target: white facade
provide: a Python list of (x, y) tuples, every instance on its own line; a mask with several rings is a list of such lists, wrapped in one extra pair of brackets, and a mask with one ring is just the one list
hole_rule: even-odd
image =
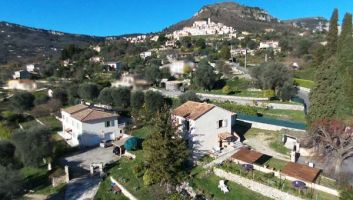
[(191, 27), (185, 27), (181, 30), (175, 31), (173, 33), (173, 37), (176, 39), (180, 39), (178, 38), (186, 36), (205, 35), (219, 35), (232, 34), (236, 33), (235, 29), (232, 27), (227, 26), (223, 25), (225, 24), (212, 22), (210, 18), (206, 21), (195, 21)]
[(38, 70), (38, 68), (36, 68), (34, 64), (27, 64), (26, 66), (26, 70), (29, 72), (33, 72)]
[(266, 41), (264, 42), (260, 42), (259, 49), (267, 49), (271, 48), (276, 52), (281, 52), (281, 48), (279, 46), (279, 42), (277, 41)]
[(194, 120), (179, 116), (174, 115), (174, 118), (177, 124), (181, 125), (180, 128), (181, 131), (184, 123), (188, 123), (189, 125), (188, 129), (189, 139), (192, 143), (193, 153), (195, 158), (198, 158), (205, 154), (209, 154), (212, 150), (220, 147), (219, 133), (227, 133), (232, 134), (232, 127), (235, 123), (236, 117), (235, 113), (226, 110), (216, 106), (210, 110), (198, 118)]
[(118, 137), (124, 133), (123, 126), (120, 124), (119, 126), (118, 116), (106, 117), (100, 119), (88, 120), (89, 121), (84, 120), (80, 120), (76, 117), (74, 117), (75, 113), (66, 112), (64, 108), (61, 112), (62, 118), (61, 120), (63, 129), (62, 135), (65, 137), (72, 146), (94, 146), (99, 145), (101, 140), (114, 140)]
[(161, 66), (161, 68), (169, 68), (169, 70), (172, 76), (178, 76), (189, 73), (190, 72), (194, 70), (196, 66), (195, 63), (186, 61), (178, 60), (180, 61), (172, 61), (171, 63)]
[(140, 53), (140, 57), (143, 59), (145, 59), (152, 56), (152, 51), (148, 51)]

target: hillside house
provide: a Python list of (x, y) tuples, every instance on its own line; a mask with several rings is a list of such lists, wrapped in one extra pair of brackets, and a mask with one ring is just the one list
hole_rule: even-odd
[(120, 69), (120, 63), (116, 61), (110, 61), (108, 62), (104, 62), (104, 65), (107, 66), (108, 66), (107, 72), (108, 71), (115, 71)]
[(31, 73), (27, 70), (18, 70), (20, 71), (15, 71), (13, 75), (13, 79), (30, 79), (31, 77)]
[(7, 86), (6, 89), (16, 90), (33, 91), (37, 89), (37, 85), (35, 81), (27, 79), (21, 79), (19, 80), (10, 80), (7, 82)]
[(187, 102), (176, 108), (172, 113), (172, 117), (175, 123), (179, 128), (180, 131), (189, 139), (193, 149), (193, 154), (196, 159), (215, 150), (224, 147), (225, 144), (227, 144), (238, 139), (232, 128), (235, 123), (236, 119), (236, 114), (212, 104), (195, 102), (191, 101), (187, 101)]
[(160, 67), (161, 69), (166, 68), (168, 68), (172, 76), (179, 77), (185, 74), (187, 74), (193, 71), (196, 67), (195, 63), (193, 62), (181, 60), (177, 60), (179, 61), (172, 61), (171, 63), (164, 65), (163, 65)]
[(274, 52), (277, 53), (281, 52), (281, 47), (280, 49), (279, 42), (277, 41), (271, 41), (273, 40), (269, 41), (260, 42), (259, 49), (262, 50), (273, 49)]
[(114, 82), (112, 82), (112, 86), (115, 87), (128, 87), (134, 89), (132, 90), (143, 89), (141, 90), (149, 88), (152, 84), (141, 77), (137, 75), (133, 74), (126, 73), (122, 74), (120, 79)]
[(82, 103), (77, 105), (62, 109), (61, 112), (62, 131), (58, 133), (69, 142), (68, 143), (72, 146), (98, 146), (101, 140), (115, 140), (124, 134), (124, 127), (125, 125), (119, 122), (119, 115), (111, 111), (101, 107), (97, 107), (93, 105), (89, 105)]

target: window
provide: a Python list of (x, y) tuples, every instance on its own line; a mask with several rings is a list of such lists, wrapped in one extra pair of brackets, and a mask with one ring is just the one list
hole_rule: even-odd
[(120, 130), (120, 133), (122, 133), (122, 130)]
[(105, 123), (105, 127), (110, 127), (111, 125), (111, 121), (106, 121)]
[(219, 120), (218, 123), (218, 128), (222, 128), (223, 126), (223, 120)]

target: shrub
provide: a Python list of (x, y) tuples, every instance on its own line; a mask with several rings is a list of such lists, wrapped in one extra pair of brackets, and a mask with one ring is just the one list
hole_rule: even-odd
[(236, 113), (240, 113), (250, 115), (257, 115), (257, 109), (253, 107), (246, 105), (241, 105), (233, 103), (228, 102), (226, 103), (215, 103), (219, 106), (227, 110), (229, 110)]
[(274, 90), (264, 90), (263, 92), (263, 96), (266, 97), (271, 98), (275, 96), (276, 95)]
[(233, 92), (230, 86), (227, 85), (222, 88), (222, 93), (227, 94), (227, 95), (231, 93), (232, 92)]
[(153, 174), (150, 170), (146, 170), (143, 176), (143, 179), (144, 185), (148, 186), (153, 184), (156, 183), (156, 179), (153, 175)]

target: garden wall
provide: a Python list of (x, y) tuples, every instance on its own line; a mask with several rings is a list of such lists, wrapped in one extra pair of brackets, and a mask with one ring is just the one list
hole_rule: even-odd
[(112, 177), (110, 177), (112, 183), (115, 183), (121, 190), (124, 195), (131, 200), (136, 200), (138, 199), (134, 196), (126, 189), (118, 182)]
[(214, 174), (218, 176), (241, 185), (251, 190), (259, 193), (267, 197), (278, 200), (302, 200), (301, 198), (294, 196), (271, 187), (251, 180), (225, 171), (217, 168), (214, 168)]

